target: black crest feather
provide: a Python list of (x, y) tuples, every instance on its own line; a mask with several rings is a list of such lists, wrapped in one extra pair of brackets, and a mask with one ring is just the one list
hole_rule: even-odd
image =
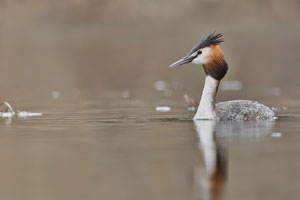
[(212, 45), (217, 45), (222, 42), (224, 42), (223, 37), (224, 36), (220, 33), (216, 33), (215, 32), (211, 33), (206, 36), (205, 35), (201, 38), (200, 43), (193, 47), (191, 51), (190, 51), (188, 55), (190, 55), (196, 51), (203, 48), (208, 47)]

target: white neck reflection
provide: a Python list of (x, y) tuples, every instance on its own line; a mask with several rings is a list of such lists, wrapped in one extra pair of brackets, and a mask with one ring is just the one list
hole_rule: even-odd
[(195, 122), (195, 129), (196, 129), (199, 140), (199, 148), (203, 153), (206, 168), (206, 172), (208, 176), (211, 176), (212, 174), (215, 170), (217, 155), (217, 148), (215, 138), (215, 120), (198, 120), (196, 121)]
[(195, 168), (194, 180), (197, 188), (198, 188), (196, 194), (200, 195), (199, 199), (219, 199), (222, 197), (223, 191), (227, 176), (227, 162), (228, 158), (224, 147), (220, 145), (220, 139), (233, 140), (249, 139), (250, 138), (259, 138), (270, 135), (272, 132), (273, 127), (275, 123), (274, 121), (250, 121), (246, 122), (242, 121), (224, 121), (224, 122), (212, 120), (194, 120), (194, 125), (199, 141), (198, 145), (199, 149), (202, 153), (205, 166), (205, 171), (204, 175), (200, 168)]

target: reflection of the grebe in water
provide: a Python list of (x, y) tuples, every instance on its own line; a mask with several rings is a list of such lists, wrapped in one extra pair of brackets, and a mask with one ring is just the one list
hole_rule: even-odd
[(204, 199), (221, 199), (223, 192), (226, 179), (227, 175), (227, 165), (228, 157), (224, 148), (220, 143), (220, 138), (227, 138), (233, 140), (237, 138), (241, 139), (246, 138), (254, 138), (264, 136), (270, 134), (273, 128), (274, 122), (270, 121), (246, 122), (222, 122), (206, 120), (196, 121), (195, 119), (194, 123), (196, 132), (199, 138), (199, 149), (202, 151), (205, 165), (205, 173), (202, 172), (200, 168), (196, 168), (194, 176), (196, 185), (197, 194), (197, 198)]

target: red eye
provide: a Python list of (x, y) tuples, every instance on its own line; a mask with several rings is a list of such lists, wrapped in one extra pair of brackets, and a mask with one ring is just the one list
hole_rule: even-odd
[(203, 51), (199, 50), (197, 52), (198, 55), (202, 54), (202, 52)]

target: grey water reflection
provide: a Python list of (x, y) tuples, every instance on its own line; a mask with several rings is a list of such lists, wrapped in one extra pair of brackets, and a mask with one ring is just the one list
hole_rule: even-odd
[(275, 122), (269, 121), (245, 122), (244, 121), (236, 122), (232, 121), (228, 122), (221, 122), (206, 120), (194, 121), (194, 125), (199, 141), (199, 150), (202, 152), (205, 165), (205, 170), (201, 169), (201, 167), (195, 167), (194, 180), (196, 187), (196, 191), (195, 193), (196, 199), (213, 200), (222, 199), (227, 179), (228, 165), (228, 153), (227, 155), (223, 139), (230, 139), (228, 140), (259, 138), (271, 134)]

